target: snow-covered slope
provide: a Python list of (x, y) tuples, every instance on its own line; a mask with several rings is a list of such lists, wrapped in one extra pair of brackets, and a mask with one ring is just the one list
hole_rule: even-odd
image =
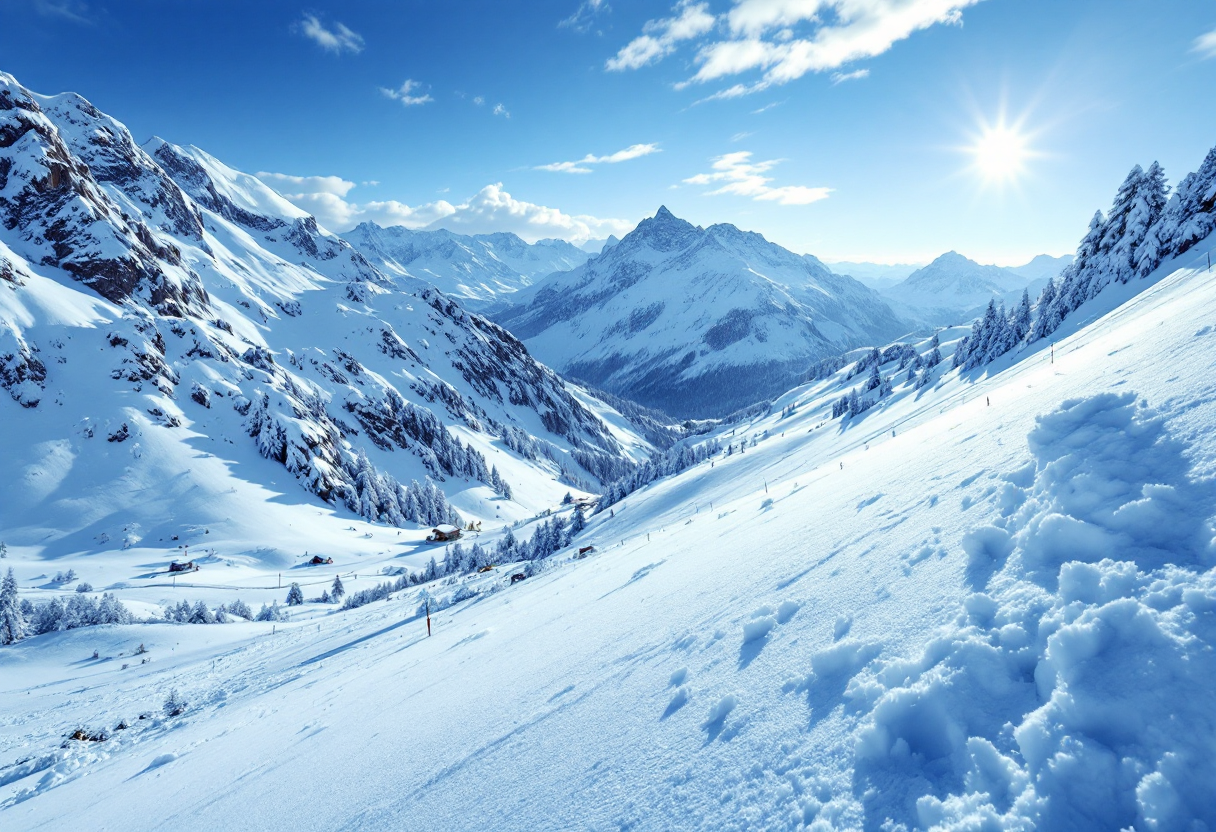
[[(295, 607), (291, 623), (94, 627), (40, 636), (0, 650), (0, 825), (21, 829), (215, 830), (234, 822), (261, 829), (444, 829), (1191, 830), (1216, 827), (1216, 732), (1210, 714), (1216, 671), (1216, 579), (1212, 521), (1216, 511), (1215, 283), (1204, 270), (1212, 236), (1139, 281), (1111, 284), (1060, 322), (1053, 359), (1045, 341), (999, 358), (978, 374), (945, 369), (961, 329), (939, 332), (943, 357), (923, 386), (907, 382), (897, 363), (932, 352), (929, 341), (910, 341), (878, 369), (894, 389), (863, 414), (834, 420), (831, 405), (863, 377), (845, 367), (776, 399), (769, 414), (720, 429), (721, 454), (631, 494), (594, 518), (572, 546), (518, 585), (502, 570), (401, 591), (389, 601), (338, 614), (322, 603)], [(271, 575), (223, 586), (152, 587), (109, 554), (88, 562), (125, 599), (281, 598)], [(8, 551), (24, 596), (44, 597), (46, 561), (25, 545)], [(111, 732), (104, 741), (64, 740), (76, 729)], [(161, 710), (172, 689), (187, 703), (178, 717)], [(598, 551), (577, 560), (574, 547), (590, 544)]]
[(398, 226), (384, 227), (366, 221), (343, 236), (379, 268), (389, 274), (415, 278), (435, 286), (445, 293), (474, 308), (510, 301), (515, 293), (554, 272), (572, 269), (585, 262), (592, 254), (562, 240), (545, 239), (530, 245), (513, 233), (464, 235), (445, 230), (414, 231)]
[[(166, 528), (216, 526), (253, 557), (279, 563), (301, 540), (282, 528), (319, 512), (346, 526), (353, 515), (409, 528), (453, 518), (452, 507), (470, 519), (509, 521), (558, 500), (570, 486), (589, 488), (619, 475), (646, 453), (647, 443), (622, 431), (576, 397), (510, 334), (429, 287), (400, 284), (265, 185), (199, 151), (154, 139), (141, 149), (123, 126), (76, 95), (38, 96), (0, 74), (0, 384), (8, 393), (0, 404), (7, 435), (22, 439), (0, 447), (0, 501), (8, 543), (37, 546), (49, 558), (138, 544)], [(277, 529), (249, 512), (260, 505)]]
[(887, 341), (908, 328), (875, 293), (850, 278), (833, 274), (813, 257), (797, 255), (728, 223), (698, 228), (662, 208), (615, 245), (577, 269), (555, 275), (519, 295), (518, 306), (496, 315), (500, 322), (528, 344), (535, 355), (558, 370), (617, 394), (682, 417), (721, 415), (786, 390), (815, 361), (859, 345)]

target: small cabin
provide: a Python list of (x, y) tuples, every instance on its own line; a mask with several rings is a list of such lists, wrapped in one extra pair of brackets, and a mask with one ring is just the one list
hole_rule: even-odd
[(168, 571), (171, 573), (184, 572), (189, 572), (198, 571), (199, 567), (192, 561), (182, 562), (177, 562), (175, 561), (170, 563)]
[(428, 542), (448, 542), (460, 539), (462, 533), (460, 529), (454, 526), (446, 524), (442, 524), (433, 528), (431, 535), (426, 538)]
[(311, 565), (322, 565), (333, 564), (333, 557), (327, 557), (323, 558), (319, 555), (315, 555), (307, 562)]
[(589, 546), (580, 547), (578, 550), (578, 557), (582, 558), (595, 552), (594, 546), (588, 545)]

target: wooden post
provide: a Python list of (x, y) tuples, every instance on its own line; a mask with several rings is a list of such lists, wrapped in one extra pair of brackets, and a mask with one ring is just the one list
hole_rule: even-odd
[(429, 611), (429, 599), (425, 601), (426, 611), (426, 621), (427, 625), (428, 637), (432, 636), (431, 635), (431, 621)]

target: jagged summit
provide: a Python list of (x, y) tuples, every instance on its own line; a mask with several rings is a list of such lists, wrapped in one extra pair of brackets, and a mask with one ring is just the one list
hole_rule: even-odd
[(700, 228), (662, 208), (584, 266), (549, 277), (526, 296), (528, 302), (499, 313), (499, 320), (527, 343), (536, 356), (562, 371), (612, 392), (680, 416), (721, 415), (786, 389), (815, 361), (862, 344), (886, 340), (905, 331), (905, 325), (875, 293), (850, 278), (834, 275), (815, 259), (794, 254), (756, 234), (726, 223)]

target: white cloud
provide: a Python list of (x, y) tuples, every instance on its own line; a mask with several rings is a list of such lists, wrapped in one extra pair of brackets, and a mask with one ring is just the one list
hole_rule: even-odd
[(485, 101), (484, 96), (475, 96), (472, 100), (476, 106), (480, 106), (484, 105)]
[(255, 176), (263, 182), (281, 193), (317, 194), (322, 193), (333, 194), (343, 198), (356, 184), (336, 176), (296, 176), (278, 173), (266, 172), (258, 172)]
[(571, 16), (562, 20), (558, 24), (558, 28), (571, 28), (579, 33), (589, 31), (595, 24), (597, 18), (600, 13), (609, 11), (610, 7), (605, 0), (584, 0)]
[(635, 224), (616, 219), (603, 219), (587, 215), (569, 215), (559, 210), (515, 199), (498, 183), (487, 186), (465, 202), (455, 205), (442, 199), (412, 207), (396, 200), (356, 202), (345, 199), (356, 184), (335, 176), (296, 176), (260, 171), (258, 178), (279, 192), (292, 203), (315, 216), (323, 227), (339, 233), (349, 230), (362, 222), (371, 221), (383, 226), (398, 225), (413, 229), (447, 228), (462, 233), (487, 233), (510, 230), (530, 242), (551, 236), (576, 243), (627, 233)]
[(537, 166), (535, 169), (553, 172), (578, 173), (592, 173), (590, 165), (603, 164), (613, 164), (660, 152), (658, 145), (653, 143), (635, 144), (614, 153), (603, 156), (597, 156), (589, 154), (577, 161), (560, 162)]
[(332, 28), (327, 27), (316, 15), (307, 14), (296, 26), (299, 32), (313, 41), (324, 49), (339, 54), (345, 51), (356, 53), (362, 51), (364, 44), (364, 38), (340, 22), (335, 22)]
[(418, 94), (422, 87), (421, 83), (407, 78), (397, 90), (380, 87), (381, 92), (387, 97), (400, 102), (406, 107), (424, 104), (434, 100), (428, 93)]
[(772, 160), (757, 162), (751, 161), (752, 152), (739, 151), (719, 156), (712, 160), (712, 172), (700, 174), (684, 180), (685, 184), (705, 186), (721, 183), (716, 189), (705, 192), (707, 196), (729, 194), (747, 197), (759, 201), (771, 201), (783, 205), (804, 205), (826, 199), (833, 189), (827, 187), (787, 186), (771, 187), (773, 178), (765, 175), (782, 160)]
[(731, 136), (730, 140), (732, 143), (737, 142), (750, 137), (754, 135), (754, 131), (741, 131)]
[[(940, 24), (962, 24), (962, 10), (982, 0), (735, 0), (735, 5), (718, 20), (709, 15), (704, 5), (691, 6), (687, 0), (676, 8), (684, 15), (695, 7), (703, 17), (696, 26), (679, 29), (683, 37), (673, 35), (676, 18), (647, 22), (644, 32), (609, 61), (608, 69), (633, 69), (658, 60), (675, 51), (679, 40), (699, 39), (719, 26), (729, 35), (726, 39), (702, 42), (695, 59), (699, 69), (677, 89), (693, 83), (707, 83), (747, 73), (759, 73), (757, 80), (737, 83), (703, 100), (735, 98), (789, 82), (809, 73), (837, 70), (848, 63), (880, 55), (915, 32)], [(835, 82), (864, 77), (865, 69), (833, 75)], [(1195, 43), (1198, 51), (1208, 50), (1205, 36)], [(1216, 33), (1212, 33), (1211, 52), (1216, 55)]]
[(493, 109), (493, 115), (498, 116), (502, 116), (509, 119), (511, 114), (509, 112), (502, 103), (497, 103)]
[(1193, 51), (1198, 52), (1205, 59), (1216, 58), (1216, 29), (1195, 39), (1193, 46)]
[(444, 228), (461, 233), (487, 233), (503, 231), (513, 232), (529, 242), (545, 238), (559, 238), (575, 243), (604, 238), (611, 234), (621, 236), (633, 228), (634, 223), (616, 219), (603, 219), (588, 215), (568, 215), (557, 209), (517, 200), (504, 190), (501, 182), (485, 187), (465, 203), (455, 206), (454, 212), (430, 224), (429, 228)]
[(831, 77), (832, 83), (835, 85), (852, 80), (859, 80), (868, 77), (870, 73), (868, 69), (864, 68), (845, 73), (839, 72), (833, 73)]
[[(348, 201), (345, 197), (356, 187), (355, 183), (336, 176), (299, 176), (269, 172), (257, 172), (257, 178), (278, 192), (298, 207), (314, 215), (323, 227), (336, 231), (345, 231), (364, 221), (372, 221), (382, 225), (405, 225), (411, 227), (421, 227), (456, 210), (450, 204), (442, 200), (412, 208), (397, 201), (371, 201), (360, 203)], [(363, 184), (378, 185), (374, 180)]]
[(643, 28), (643, 34), (626, 45), (612, 58), (607, 61), (606, 69), (616, 71), (635, 69), (660, 60), (675, 50), (679, 42), (696, 38), (708, 33), (715, 25), (715, 17), (707, 11), (707, 3), (693, 3), (689, 0), (682, 0), (674, 9), (675, 17), (648, 21)]

